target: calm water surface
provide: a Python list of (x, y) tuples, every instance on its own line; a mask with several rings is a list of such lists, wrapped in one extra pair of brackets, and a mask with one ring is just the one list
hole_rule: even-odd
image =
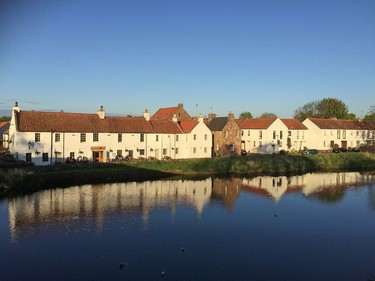
[(0, 202), (0, 280), (375, 280), (375, 174), (333, 173), (328, 174), (309, 174), (293, 177), (266, 177), (223, 179), (209, 178), (198, 181), (179, 180), (76, 186), (70, 188), (50, 190)]

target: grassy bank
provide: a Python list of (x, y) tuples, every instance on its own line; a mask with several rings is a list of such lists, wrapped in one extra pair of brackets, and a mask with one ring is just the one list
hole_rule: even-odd
[(274, 175), (288, 175), (312, 172), (347, 171), (368, 171), (375, 170), (375, 154), (365, 153), (343, 153), (341, 154), (323, 154), (307, 156), (299, 155), (254, 155), (239, 157), (166, 161), (149, 161), (113, 164), (77, 165), (66, 165), (47, 167), (4, 169), (0, 170), (0, 190), (2, 195), (30, 192), (42, 189), (92, 183), (103, 183), (108, 182), (153, 180), (180, 175), (188, 176), (215, 175), (257, 175), (261, 174)]
[(343, 153), (341, 154), (323, 154), (307, 156), (299, 155), (254, 155), (243, 157), (219, 158), (190, 160), (168, 161), (144, 162), (138, 162), (131, 165), (135, 167), (170, 172), (178, 174), (222, 174), (226, 175), (261, 174), (291, 174), (313, 172), (344, 171), (362, 171), (375, 170), (375, 154), (365, 153)]

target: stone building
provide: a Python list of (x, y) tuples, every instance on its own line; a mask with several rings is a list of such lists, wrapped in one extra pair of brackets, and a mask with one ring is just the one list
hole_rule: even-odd
[(207, 120), (207, 126), (211, 131), (213, 139), (212, 150), (213, 148), (213, 156), (232, 156), (241, 154), (241, 129), (237, 124), (234, 118), (234, 114), (230, 112), (227, 117), (213, 117), (214, 115), (210, 114)]

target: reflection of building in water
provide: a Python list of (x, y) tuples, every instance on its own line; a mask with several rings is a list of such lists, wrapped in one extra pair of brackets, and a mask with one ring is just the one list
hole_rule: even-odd
[(346, 188), (354, 186), (361, 186), (365, 184), (372, 184), (375, 178), (375, 177), (369, 174), (362, 174), (358, 172), (349, 172), (347, 173), (335, 173), (313, 174), (307, 174), (303, 176), (305, 184), (303, 190), (304, 195), (308, 196), (321, 191), (328, 188)]
[(282, 177), (271, 177), (267, 176), (263, 177), (257, 177), (250, 179), (243, 179), (241, 188), (242, 190), (265, 196), (270, 197), (277, 201), (285, 194), (301, 190), (304, 195), (307, 196), (320, 192), (328, 188), (332, 189), (335, 188), (342, 188), (354, 186), (359, 186), (365, 184), (372, 184), (375, 179), (375, 176), (368, 174), (363, 174), (356, 172), (349, 173), (335, 173), (313, 174), (308, 174), (290, 177), (280, 176)]
[(150, 181), (139, 183), (134, 182), (130, 183), (115, 183), (99, 185), (89, 185), (79, 186), (63, 189), (58, 189), (43, 191), (31, 195), (8, 200), (8, 205), (10, 225), (12, 237), (16, 238), (19, 228), (32, 226), (60, 220), (65, 220), (74, 219), (78, 217), (95, 217), (99, 228), (102, 227), (103, 219), (106, 214), (116, 213), (130, 211), (142, 211), (144, 220), (147, 220), (150, 209), (161, 207), (172, 207), (173, 213), (177, 204), (185, 204), (194, 207), (200, 216), (205, 204), (210, 200), (212, 189), (212, 180), (210, 178), (200, 181), (175, 180), (165, 181)]
[(297, 176), (288, 178), (284, 176), (275, 177), (265, 176), (256, 177), (251, 179), (243, 179), (241, 189), (245, 191), (268, 197), (272, 198), (276, 201), (279, 201), (283, 194), (288, 193), (295, 192), (301, 190), (303, 186), (304, 182), (303, 176)]
[(242, 181), (239, 178), (223, 179), (216, 178), (212, 180), (212, 194), (211, 199), (216, 200), (223, 201), (227, 207), (227, 208), (230, 212), (233, 208), (234, 204), (240, 193)]

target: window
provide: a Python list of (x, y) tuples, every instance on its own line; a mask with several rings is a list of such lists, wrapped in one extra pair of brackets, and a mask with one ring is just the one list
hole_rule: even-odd
[(256, 147), (256, 141), (253, 142), (253, 147)]
[(139, 152), (139, 154), (143, 156), (144, 154), (145, 156), (145, 150), (144, 149), (140, 149)]
[(343, 130), (343, 139), (346, 139), (346, 130)]
[(207, 140), (207, 134), (204, 135), (204, 140)]
[(283, 139), (283, 131), (280, 131), (280, 139)]
[(69, 154), (71, 159), (74, 159), (75, 154), (73, 153), (75, 152), (70, 152), (70, 154)]
[(296, 136), (298, 140), (299, 138), (299, 131), (295, 132), (297, 133)]
[(341, 135), (340, 137), (341, 133), (340, 135), (341, 131), (339, 130), (337, 130), (337, 139), (340, 139)]
[(60, 142), (60, 133), (55, 133), (55, 142)]
[(163, 155), (166, 155), (167, 153), (167, 149), (165, 148), (163, 148)]
[(86, 133), (81, 133), (80, 136), (80, 141), (81, 143), (86, 142)]
[(250, 136), (250, 130), (248, 130), (248, 136)]
[(207, 153), (207, 147), (204, 147), (204, 153)]
[(291, 137), (292, 135), (292, 131), (288, 131), (288, 137)]
[(144, 135), (142, 132), (140, 135), (140, 142), (144, 142)]
[(234, 145), (232, 144), (230, 144), (229, 149), (231, 152), (234, 152)]
[(193, 135), (193, 140), (196, 140), (196, 134)]
[(276, 139), (276, 131), (274, 129), (273, 134), (273, 139)]
[(159, 135), (156, 135), (156, 142), (160, 141), (159, 140)]
[(262, 139), (262, 131), (259, 131), (259, 139)]
[(262, 147), (262, 141), (259, 141), (259, 147)]
[(228, 131), (225, 131), (225, 138), (228, 138)]
[(197, 153), (196, 152), (196, 147), (194, 147), (193, 150), (193, 154)]
[(99, 140), (99, 134), (97, 133), (93, 133), (93, 142), (98, 142)]
[(42, 153), (42, 161), (44, 162), (48, 162), (48, 153)]
[(177, 143), (179, 139), (179, 135), (176, 135), (175, 140), (176, 138), (176, 141)]
[(244, 136), (244, 131), (242, 131), (241, 134), (241, 136)]
[(40, 133), (35, 133), (35, 142), (40, 142)]
[(179, 150), (178, 152), (178, 148), (175, 148), (175, 154), (178, 154)]
[(326, 130), (324, 130), (324, 136), (328, 135), (327, 134)]
[(118, 142), (122, 142), (122, 135), (120, 132), (118, 135)]
[(31, 153), (26, 153), (26, 162), (31, 162), (32, 161), (32, 157)]
[(302, 139), (304, 139), (304, 131), (301, 132), (302, 136)]
[(117, 156), (122, 156), (122, 150), (117, 150)]

